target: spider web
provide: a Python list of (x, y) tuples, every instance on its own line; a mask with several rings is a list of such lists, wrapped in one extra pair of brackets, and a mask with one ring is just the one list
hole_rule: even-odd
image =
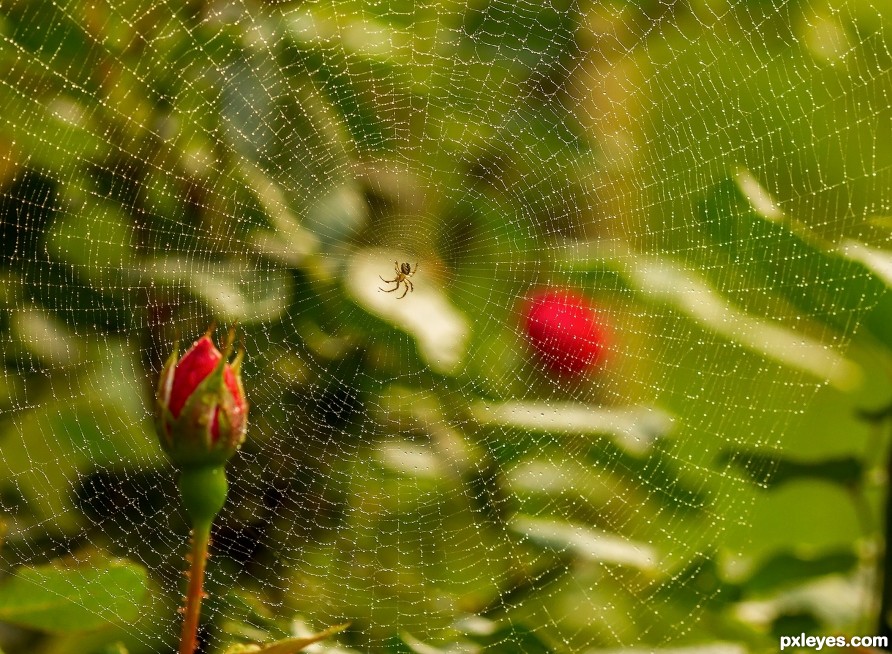
[[(88, 573), (32, 583), (33, 596), (66, 597), (108, 627), (83, 634), (25, 626), (0, 608), (0, 647), (7, 652), (163, 652), (176, 648), (188, 525), (152, 425), (153, 385), (175, 342), (189, 343), (212, 324), (237, 325), (246, 353), (244, 381), (251, 408), (248, 441), (229, 467), (231, 493), (214, 529), (202, 634), (204, 653), (348, 622), (352, 625), (317, 651), (591, 651), (697, 645), (733, 652), (766, 631), (764, 612), (724, 602), (728, 588), (777, 551), (855, 546), (858, 528), (843, 491), (813, 482), (776, 496), (762, 490), (783, 451), (813, 457), (860, 452), (868, 435), (851, 417), (854, 405), (883, 401), (887, 388), (871, 344), (850, 340), (882, 300), (890, 210), (889, 10), (866, 0), (701, 0), (650, 2), (329, 0), (278, 2), (4, 2), (0, 27), (0, 223), (3, 374), (0, 378), (0, 560), (5, 579), (59, 561), (102, 568), (107, 557), (147, 571), (144, 600), (95, 606), (83, 595)], [(526, 338), (524, 316), (533, 294), (569, 288), (591, 300), (607, 333), (605, 360), (585, 375), (560, 376), (543, 365)], [(828, 625), (848, 630), (866, 615), (866, 581), (847, 575), (832, 587), (840, 607)], [(403, 261), (417, 267), (411, 294), (381, 292)], [(831, 270), (801, 244), (819, 242), (850, 263)], [(722, 622), (737, 609), (738, 628)]]

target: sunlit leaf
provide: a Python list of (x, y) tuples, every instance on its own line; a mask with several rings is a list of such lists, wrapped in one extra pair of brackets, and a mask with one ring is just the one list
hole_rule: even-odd
[(826, 322), (846, 333), (860, 316), (862, 324), (877, 339), (887, 347), (892, 348), (892, 298), (883, 279), (856, 257), (846, 257), (835, 244), (825, 243), (783, 215), (773, 200), (748, 171), (741, 170), (719, 184), (712, 192), (698, 215), (702, 227), (712, 238), (716, 246), (725, 251), (737, 266), (745, 266), (748, 288), (765, 289), (788, 300), (806, 315)]
[[(578, 506), (580, 502), (594, 513), (614, 510), (618, 494), (622, 497), (623, 505), (631, 510), (641, 519), (653, 523), (666, 516), (665, 507), (671, 508), (675, 526), (684, 516), (696, 514), (708, 505), (708, 499), (703, 493), (682, 480), (671, 460), (660, 452), (644, 458), (623, 452), (615, 447), (594, 447), (588, 461), (580, 462), (566, 456), (559, 447), (534, 447), (528, 455), (505, 468), (505, 480), (513, 496), (523, 503), (524, 511), (552, 510), (556, 503), (567, 501), (573, 506)], [(612, 463), (621, 466), (622, 473), (611, 467)]]
[(570, 402), (545, 402), (513, 401), (501, 403), (476, 402), (472, 406), (472, 412), (479, 425), (493, 425), (510, 426), (539, 432), (580, 434), (592, 436), (607, 435), (615, 439), (618, 445), (631, 452), (640, 454), (647, 451), (657, 439), (666, 435), (672, 427), (673, 417), (660, 409), (644, 407), (605, 408)]
[(236, 645), (229, 648), (225, 654), (295, 654), (304, 650), (311, 645), (328, 638), (342, 631), (348, 627), (349, 623), (331, 627), (323, 631), (307, 637), (291, 638), (264, 645)]
[(681, 263), (666, 256), (652, 256), (628, 250), (623, 244), (614, 242), (607, 247), (596, 247), (575, 253), (567, 262), (581, 270), (587, 281), (607, 267), (624, 278), (622, 283), (635, 292), (645, 301), (663, 303), (670, 305), (710, 332), (718, 334), (764, 356), (808, 373), (820, 379), (826, 379), (841, 389), (850, 390), (861, 380), (861, 372), (858, 366), (823, 343), (807, 335), (793, 331), (780, 322), (767, 320), (761, 315), (747, 312), (728, 299), (699, 273), (685, 269)]
[(739, 603), (734, 609), (734, 614), (741, 620), (763, 628), (786, 615), (794, 616), (813, 615), (823, 628), (833, 631), (841, 630), (845, 624), (849, 624), (859, 618), (862, 602), (868, 601), (862, 580), (854, 576), (845, 576), (836, 574), (824, 577), (780, 592), (764, 600), (750, 600)]
[[(369, 312), (412, 335), (416, 341), (419, 354), (431, 369), (439, 373), (455, 373), (465, 356), (470, 332), (470, 323), (467, 317), (454, 306), (437, 280), (421, 271), (412, 280), (416, 290), (409, 292), (403, 286), (398, 292), (388, 293), (379, 289), (391, 287), (381, 281), (381, 275), (389, 279), (394, 277), (394, 257), (407, 261), (407, 256), (388, 251), (366, 250), (355, 254), (351, 260), (345, 282), (352, 297)], [(414, 260), (412, 266), (416, 269)]]
[(642, 570), (655, 570), (659, 562), (659, 554), (649, 545), (597, 530), (586, 525), (576, 524), (555, 518), (527, 516), (522, 515), (515, 518), (511, 523), (512, 529), (546, 545), (574, 554), (584, 559), (631, 567)]

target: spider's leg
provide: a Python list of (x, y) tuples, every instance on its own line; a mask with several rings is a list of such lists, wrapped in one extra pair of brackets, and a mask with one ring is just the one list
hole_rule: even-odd
[(410, 280), (406, 279), (405, 281), (407, 284), (410, 290), (410, 291), (414, 292), (414, 285)]
[[(409, 289), (408, 283), (405, 284), (405, 289), (402, 295), (398, 297), (398, 299), (402, 299), (408, 293)], [(405, 280), (406, 282), (409, 280)]]
[(388, 293), (397, 291), (399, 289), (399, 285), (398, 284), (395, 288), (391, 289), (384, 289), (380, 287), (378, 287), (379, 289), (380, 290)]
[(382, 277), (379, 274), (379, 278), (386, 283), (393, 283), (398, 281), (398, 277), (393, 280), (387, 280)]
[(412, 271), (409, 276), (414, 276), (414, 275), (417, 271), (418, 264), (417, 261), (414, 268)]

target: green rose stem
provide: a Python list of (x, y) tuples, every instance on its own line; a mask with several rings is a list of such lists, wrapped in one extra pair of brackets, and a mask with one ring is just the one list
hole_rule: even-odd
[(188, 585), (183, 612), (184, 618), (179, 654), (195, 654), (205, 571), (208, 555), (212, 522), (224, 506), (228, 490), (224, 466), (241, 445), (246, 433), (248, 406), (241, 383), (240, 370), (243, 351), (229, 364), (235, 330), (231, 330), (222, 354), (213, 343), (210, 329), (178, 362), (176, 349), (168, 359), (159, 381), (157, 397), (157, 422), (160, 442), (172, 463), (180, 470), (179, 487), (182, 502), (191, 522), (191, 550), (189, 556)]
[(179, 654), (193, 654), (196, 648), (201, 604), (203, 597), (203, 582), (210, 540), (211, 527), (213, 520), (222, 508), (228, 491), (228, 486), (223, 466), (210, 466), (183, 470), (178, 484), (182, 500), (192, 521), (191, 550), (187, 558), (190, 565), (187, 575), (189, 580), (185, 602), (184, 617)]

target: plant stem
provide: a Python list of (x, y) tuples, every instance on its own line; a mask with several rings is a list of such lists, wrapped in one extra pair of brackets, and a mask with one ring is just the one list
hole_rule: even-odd
[(191, 542), (191, 551), (188, 558), (190, 565), (188, 576), (189, 580), (184, 613), (184, 617), (179, 654), (194, 654), (197, 646), (197, 633), (199, 625), (201, 604), (203, 597), (203, 582), (210, 539), (210, 523), (195, 525), (192, 531)]

